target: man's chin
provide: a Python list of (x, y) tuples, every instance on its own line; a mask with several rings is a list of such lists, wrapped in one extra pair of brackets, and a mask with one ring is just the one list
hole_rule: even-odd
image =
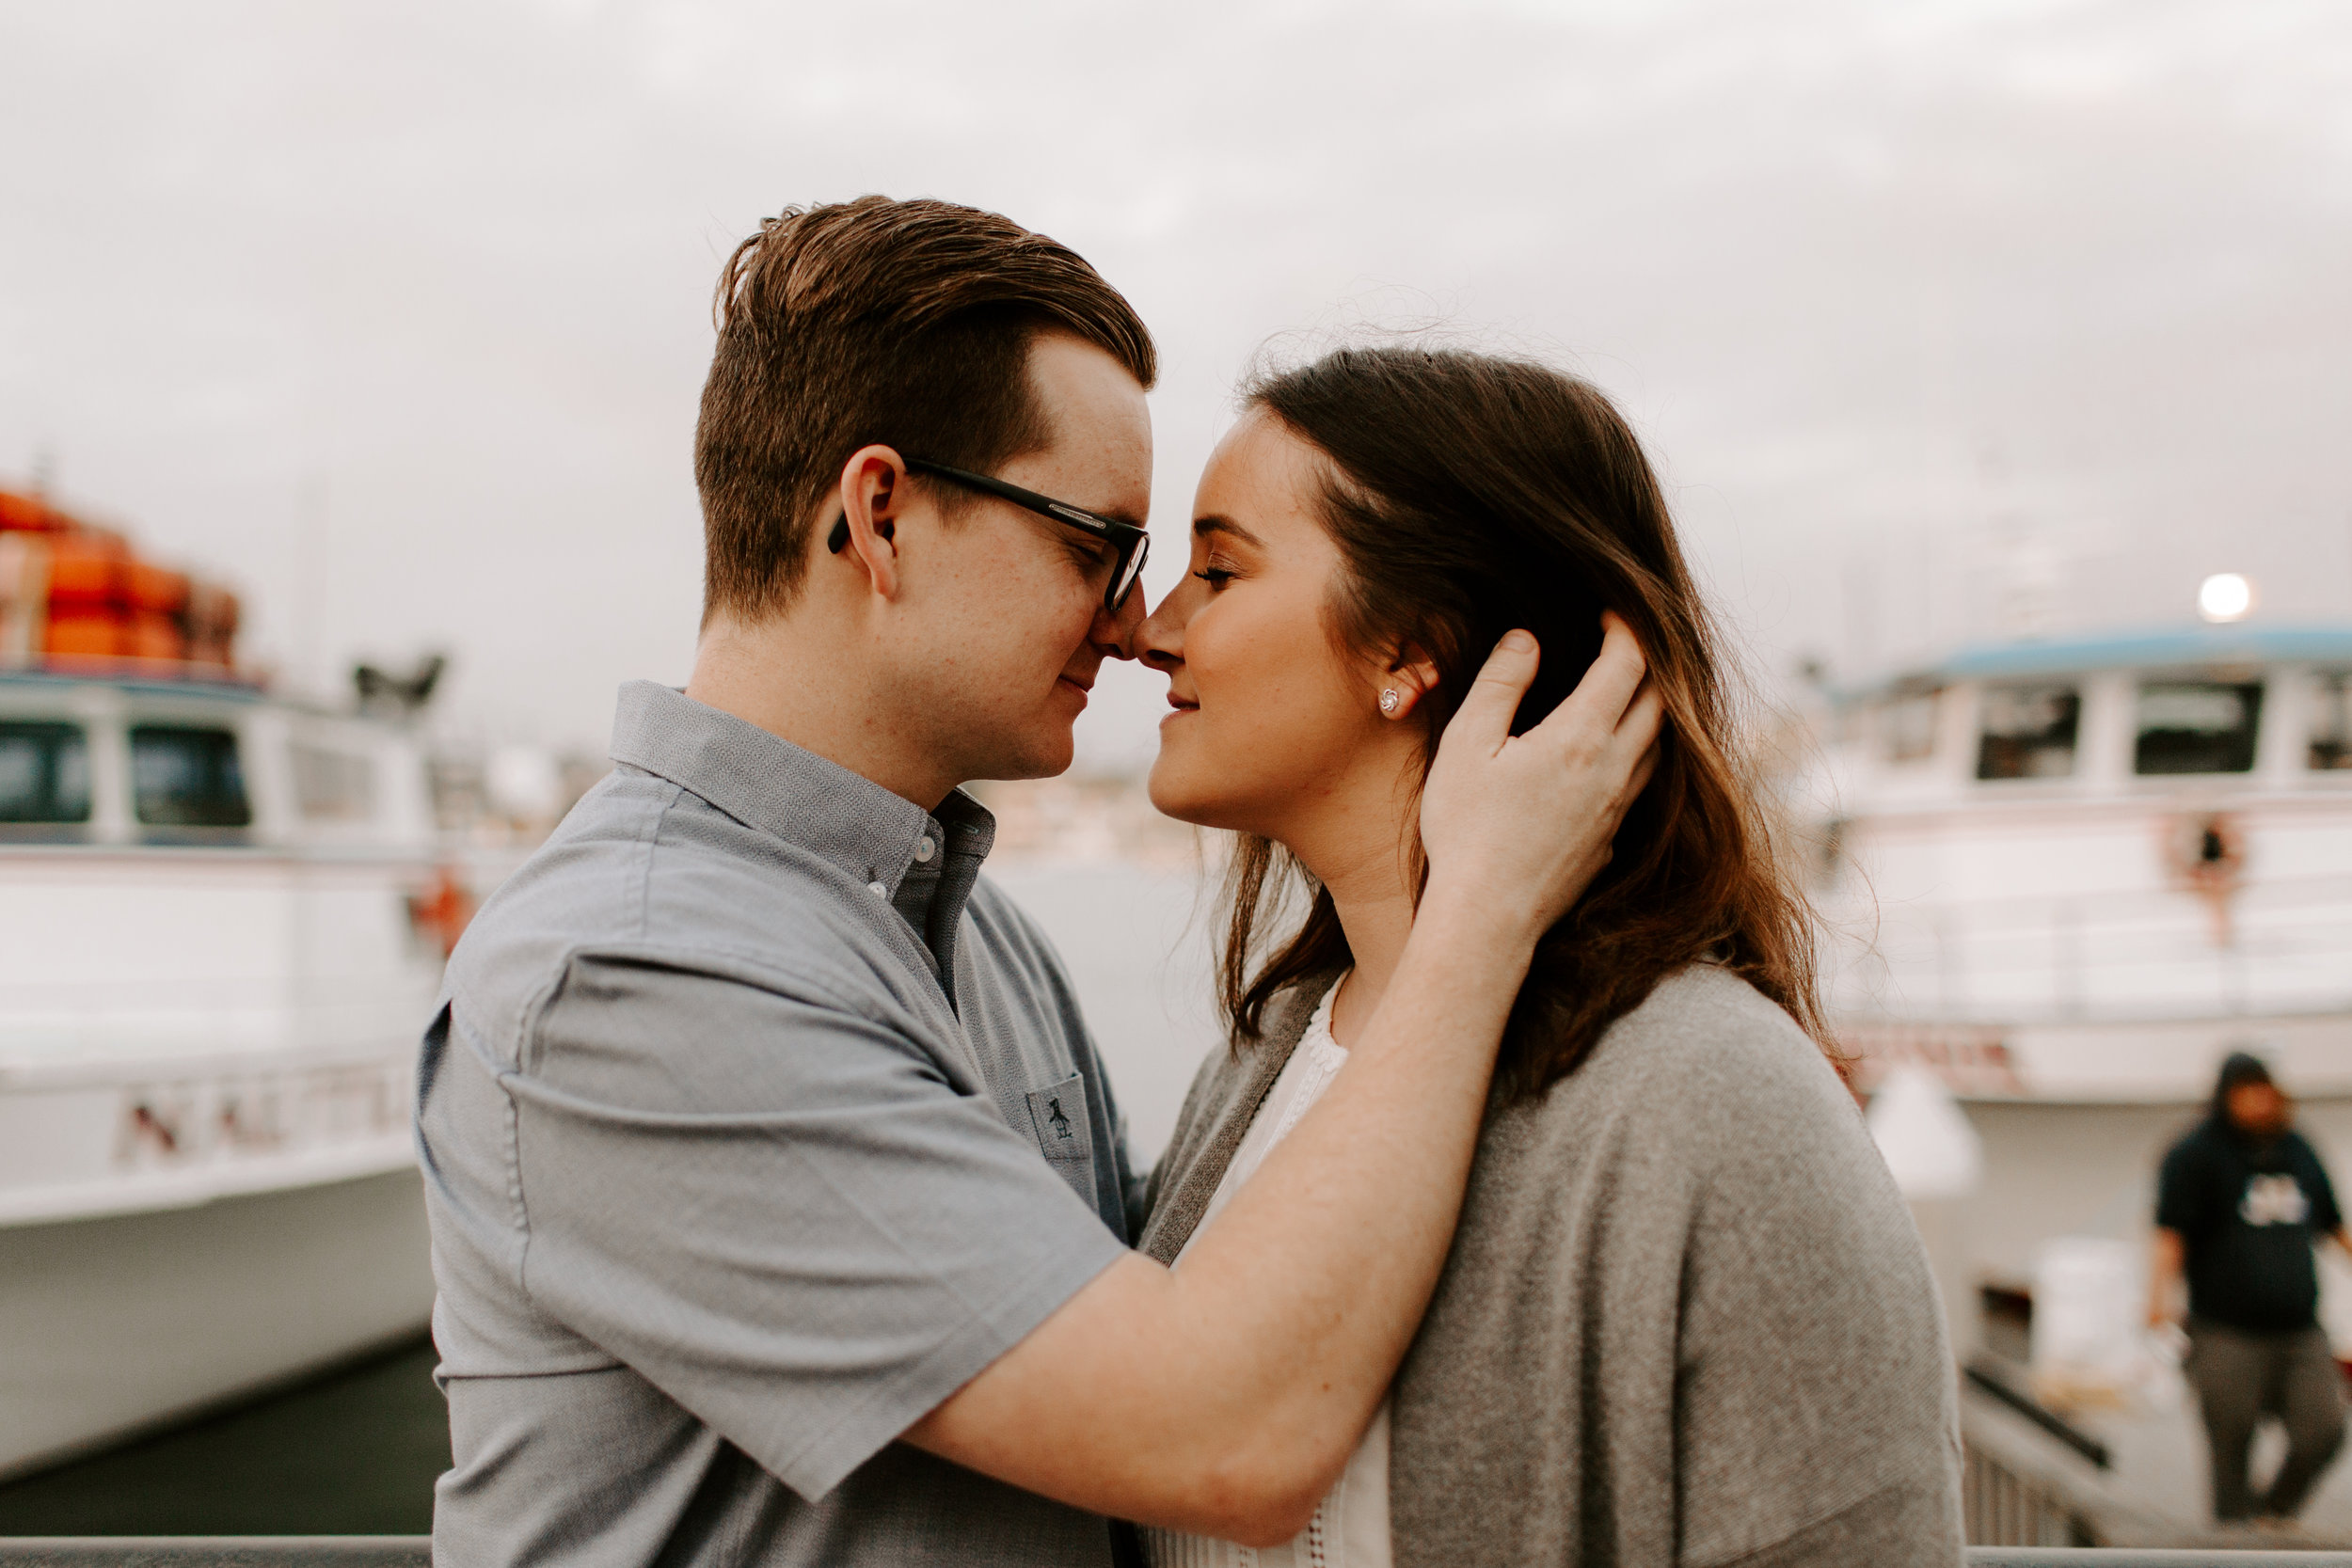
[(1068, 771), (1074, 759), (1074, 737), (1066, 727), (1057, 736), (1040, 735), (1028, 744), (999, 749), (973, 778), (1011, 782), (1057, 777)]

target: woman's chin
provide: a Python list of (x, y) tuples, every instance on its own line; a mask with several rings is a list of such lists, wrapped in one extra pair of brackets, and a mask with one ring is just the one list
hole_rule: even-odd
[(1166, 816), (1198, 826), (1213, 828), (1227, 826), (1218, 811), (1219, 801), (1213, 792), (1200, 787), (1201, 781), (1184, 776), (1192, 770), (1171, 765), (1164, 750), (1147, 779), (1147, 794), (1154, 809)]

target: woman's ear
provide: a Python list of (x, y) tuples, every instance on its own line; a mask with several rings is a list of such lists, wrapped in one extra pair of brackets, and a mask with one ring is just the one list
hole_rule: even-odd
[(1400, 652), (1397, 659), (1381, 676), (1376, 704), (1382, 717), (1392, 720), (1400, 720), (1409, 715), (1422, 698), (1436, 688), (1439, 678), (1434, 662), (1419, 655), (1418, 650), (1407, 649)]

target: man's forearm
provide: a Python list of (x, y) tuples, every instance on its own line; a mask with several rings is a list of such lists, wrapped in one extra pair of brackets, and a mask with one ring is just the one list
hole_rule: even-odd
[(1376, 1011), (1352, 1049), (1347, 1068), (1191, 1247), (1172, 1282), (1184, 1311), (1203, 1325), (1188, 1382), (1201, 1401), (1232, 1402), (1261, 1464), (1279, 1454), (1316, 1456), (1334, 1478), (1376, 1407), (1415, 1332), (1450, 1247), (1488, 1094), (1496, 1048), (1532, 953), (1533, 940), (1462, 910), (1426, 910)]
[[(1425, 907), (1382, 1000), (1331, 1086), (1170, 1272), (1137, 1257), (1120, 1261), (981, 1377), (909, 1433), (912, 1441), (1009, 1481), (1099, 1511), (1242, 1539), (1282, 1540), (1295, 1532), (1345, 1464), (1410, 1342), (1448, 1251), (1485, 1109), (1495, 1050), (1532, 952), (1534, 937), (1463, 905)], [(1053, 1364), (1057, 1387), (1089, 1390), (1088, 1400), (1053, 1399), (1026, 1364)]]
[(1565, 914), (1608, 860), (1617, 824), (1648, 778), (1663, 707), (1624, 622), (1604, 616), (1604, 646), (1573, 692), (1531, 730), (1512, 736), (1512, 719), (1535, 673), (1538, 649), (1523, 632), (1502, 638), (1449, 722), (1421, 793), (1419, 830), (1432, 872), (1397, 965), (1338, 1079), (1171, 1271), (1133, 1254), (1112, 1266), (906, 1434), (909, 1440), (987, 1474), (1085, 1508), (1256, 1544), (1275, 1544), (1302, 1528), (1356, 1445), (1415, 1331), (1450, 1244), (1491, 1082), (1495, 1051), (1539, 935)]

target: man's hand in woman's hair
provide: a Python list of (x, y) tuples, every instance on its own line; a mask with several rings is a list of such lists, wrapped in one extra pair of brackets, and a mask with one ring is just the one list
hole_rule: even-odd
[(1565, 914), (1611, 859), (1611, 844), (1627, 809), (1646, 784), (1654, 767), (1663, 705), (1629, 626), (1613, 613), (1605, 613), (1603, 648), (1574, 691), (1539, 723), (1516, 737), (1508, 733), (1520, 701), (1535, 678), (1541, 653), (1533, 635), (1517, 629), (1501, 640), (1444, 731), (1423, 791), (1419, 828), (1431, 868), (1423, 907), (1437, 901), (1454, 913), (1474, 910), (1501, 924), (1501, 934), (1530, 942)]

